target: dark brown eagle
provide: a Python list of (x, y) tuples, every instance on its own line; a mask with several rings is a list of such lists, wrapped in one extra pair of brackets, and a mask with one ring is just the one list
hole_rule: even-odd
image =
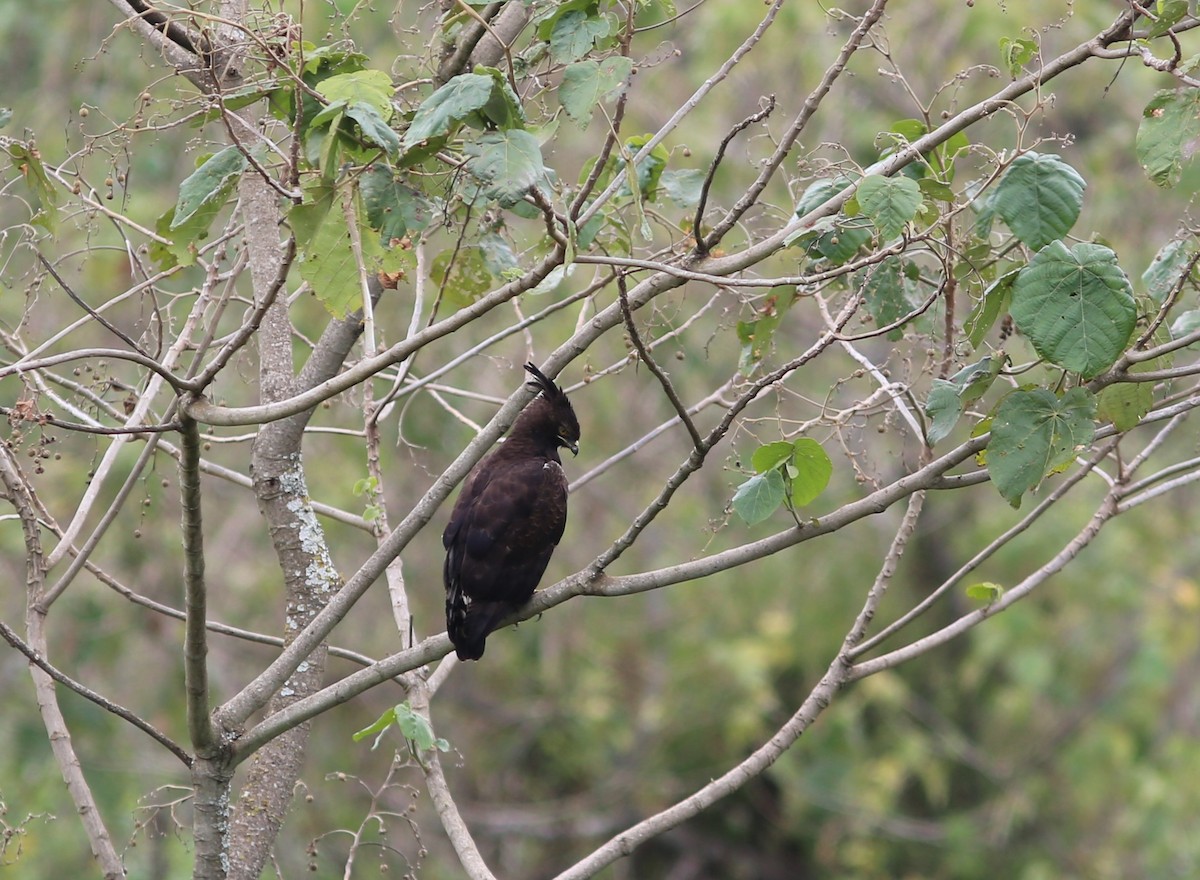
[(467, 477), (443, 535), (445, 551), (444, 576), (448, 633), (460, 660), (477, 660), (484, 654), (486, 637), (508, 616), (522, 607), (531, 597), (564, 530), (567, 512), (567, 483), (558, 449), (565, 446), (577, 455), (580, 427), (573, 409), (563, 390), (530, 363), (525, 365), (541, 392), (516, 419), (506, 440), (479, 463)]

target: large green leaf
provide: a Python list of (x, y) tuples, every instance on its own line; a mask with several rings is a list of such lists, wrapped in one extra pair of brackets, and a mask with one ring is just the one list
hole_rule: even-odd
[(419, 232), (427, 227), (432, 218), (435, 208), (424, 195), (395, 177), (390, 169), (383, 165), (372, 165), (360, 180), (360, 189), (370, 225), (379, 232), (384, 242), (400, 239), (411, 232)]
[(922, 203), (921, 191), (917, 181), (905, 176), (892, 177), (871, 176), (863, 180), (858, 189), (856, 195), (861, 212), (872, 221), (885, 241), (894, 238), (902, 233), (905, 227), (915, 216)]
[(391, 100), (393, 89), (391, 79), (386, 72), (378, 70), (358, 70), (353, 72), (336, 74), (322, 80), (316, 85), (316, 90), (332, 103), (343, 101), (348, 105), (364, 104), (374, 108), (385, 122), (391, 118), (393, 111)]
[[(649, 154), (638, 161), (635, 168), (638, 188), (643, 198), (653, 201), (656, 197), (660, 178), (671, 154), (664, 145), (658, 143)], [(625, 143), (625, 149), (629, 155), (635, 155), (650, 141), (652, 135), (644, 134), (629, 138)], [(631, 192), (628, 182), (628, 176), (626, 172), (626, 186), (619, 191), (623, 196)], [(623, 159), (615, 163), (618, 171), (626, 166)]]
[(246, 157), (238, 147), (232, 146), (224, 149), (209, 158), (181, 183), (179, 195), (170, 227), (173, 231), (182, 226), (202, 207), (223, 204), (228, 197), (237, 179), (248, 165)]
[(1036, 250), (1065, 235), (1075, 223), (1082, 207), (1085, 182), (1076, 170), (1056, 156), (1029, 152), (1016, 159), (1002, 177), (990, 202), (990, 206), (1022, 242)]
[(1174, 186), (1179, 181), (1184, 160), (1192, 156), (1200, 142), (1200, 91), (1192, 88), (1179, 91), (1171, 90), (1158, 92), (1145, 108), (1136, 138), (1135, 147), (1138, 160), (1150, 180), (1157, 185), (1165, 187)]
[(761, 446), (752, 454), (751, 463), (757, 473), (739, 487), (733, 498), (734, 510), (750, 525), (769, 517), (785, 500), (792, 509), (809, 504), (819, 496), (827, 486), (832, 473), (832, 462), (819, 443), (809, 438), (800, 438), (793, 441), (778, 441)]
[(157, 219), (155, 231), (168, 242), (152, 241), (149, 246), (149, 257), (163, 270), (178, 266), (190, 266), (196, 263), (200, 245), (208, 236), (212, 222), (223, 206), (223, 202), (213, 201), (196, 210), (187, 221), (178, 225), (174, 225), (175, 209), (174, 205)]
[(594, 109), (603, 100), (624, 89), (632, 72), (633, 60), (625, 56), (612, 56), (601, 62), (586, 60), (567, 65), (558, 92), (559, 101), (569, 117), (583, 129), (590, 123)]
[(510, 206), (519, 200), (535, 185), (544, 179), (546, 172), (538, 142), (531, 133), (519, 129), (484, 133), (478, 140), (466, 143), (465, 150), (468, 156), (467, 170), (485, 186), (485, 195), (496, 200), (503, 206)]
[(757, 310), (758, 317), (750, 321), (737, 321), (736, 332), (741, 347), (738, 369), (744, 375), (748, 375), (766, 356), (770, 350), (775, 332), (782, 322), (784, 315), (795, 300), (795, 289), (791, 287), (779, 288), (780, 292), (769, 296)]
[(1011, 314), (1019, 329), (1029, 337), (1039, 355), (1057, 365), (1090, 378), (1112, 364), (1122, 352), (1133, 331), (1136, 320), (1136, 308), (1130, 283), (1118, 264), (1115, 253), (1103, 245), (1084, 242), (1069, 250), (1061, 241), (1055, 241), (1042, 249), (1018, 275), (1013, 285)]
[(608, 35), (610, 28), (608, 20), (602, 16), (590, 15), (583, 9), (572, 9), (559, 16), (552, 26), (549, 43), (551, 54), (555, 60), (561, 63), (573, 62), (585, 56), (592, 48), (596, 40)]
[(1079, 452), (1090, 445), (1094, 437), (1096, 401), (1092, 394), (1082, 387), (1076, 387), (1060, 398), (1045, 389), (1017, 390), (1002, 400), (996, 411), (987, 448), (988, 469), (997, 490), (1014, 507), (1019, 507), (1024, 493), (1038, 486), (1044, 477), (1063, 468), (1071, 462)]
[(948, 436), (962, 414), (964, 407), (959, 388), (950, 381), (934, 378), (925, 405), (925, 411), (930, 421), (927, 431), (927, 441), (931, 447)]
[(472, 73), (455, 77), (436, 91), (419, 106), (409, 127), (405, 133), (402, 143), (403, 148), (407, 150), (430, 138), (448, 134), (454, 126), (484, 107), (492, 97), (494, 82), (491, 76)]
[(1035, 41), (1027, 39), (1002, 37), (999, 42), (1003, 64), (1012, 79), (1016, 79), (1021, 73), (1025, 65), (1035, 57), (1039, 46)]
[[(342, 203), (343, 193), (340, 187), (320, 185), (308, 188), (305, 203), (291, 208), (289, 222), (296, 234), (299, 245), (300, 276), (308, 282), (317, 298), (334, 317), (343, 318), (362, 304), (362, 290), (358, 265), (351, 243), (350, 229)], [(396, 271), (409, 261), (408, 253), (400, 248), (384, 249), (379, 237), (366, 223), (367, 211), (357, 191), (351, 195), (365, 272)]]

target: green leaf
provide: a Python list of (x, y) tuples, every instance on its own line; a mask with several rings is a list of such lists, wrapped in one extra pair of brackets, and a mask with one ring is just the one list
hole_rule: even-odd
[(553, 25), (550, 35), (550, 51), (554, 59), (561, 63), (573, 62), (585, 56), (592, 48), (596, 40), (608, 36), (610, 27), (607, 18), (589, 15), (584, 10), (572, 9), (559, 16)]
[[(355, 732), (352, 736), (353, 741), (357, 742), (369, 736), (383, 733), (396, 722), (396, 713), (394, 707), (385, 711), (377, 720), (367, 727)], [(378, 737), (372, 747), (373, 748), (377, 747), (379, 743)]]
[(984, 292), (982, 298), (971, 311), (964, 323), (964, 329), (972, 346), (978, 348), (1000, 315), (1008, 310), (1013, 285), (1020, 270), (1011, 270), (998, 277)]
[(492, 94), (481, 110), (482, 116), (495, 127), (504, 130), (525, 127), (526, 117), (519, 98), (513, 90), (504, 72), (494, 67), (476, 66), (474, 74), (490, 76), (493, 84)]
[(318, 46), (306, 41), (302, 44), (304, 63), (303, 71), (306, 75), (320, 73), (333, 74), (364, 69), (369, 60), (365, 54), (347, 49), (344, 44), (330, 44)]
[(385, 150), (389, 157), (397, 158), (400, 147), (400, 139), (398, 134), (389, 127), (384, 119), (373, 106), (362, 103), (352, 103), (346, 109), (344, 114), (358, 124), (364, 138)]
[[(671, 155), (664, 145), (658, 143), (649, 154), (638, 161), (636, 165), (637, 186), (643, 198), (651, 201), (655, 199), (661, 175)], [(635, 155), (653, 138), (649, 133), (629, 138), (625, 143), (625, 152), (631, 156)], [(627, 183), (620, 193), (626, 195), (631, 191)], [(625, 167), (624, 159), (618, 161), (617, 168), (621, 169)]]
[(1138, 425), (1154, 405), (1154, 396), (1152, 382), (1128, 382), (1109, 385), (1102, 389), (1098, 396), (1098, 417), (1101, 421), (1110, 422), (1120, 431), (1127, 431)]
[(167, 244), (152, 240), (149, 247), (149, 257), (163, 270), (181, 266), (186, 267), (196, 264), (199, 244), (207, 239), (212, 222), (223, 206), (223, 202), (214, 201), (198, 209), (184, 224), (174, 225), (175, 209), (174, 205), (157, 219), (155, 231), (161, 236), (169, 240)]
[[(894, 323), (910, 313), (914, 306), (910, 285), (904, 271), (904, 264), (898, 256), (890, 255), (875, 266), (860, 273), (856, 277), (860, 284), (866, 307), (878, 326), (883, 327)], [(902, 337), (903, 329), (898, 327), (889, 332), (888, 338), (894, 340)]]
[(1157, 20), (1152, 23), (1147, 34), (1148, 39), (1152, 39), (1163, 35), (1182, 19), (1188, 12), (1189, 5), (1196, 0), (1158, 0), (1156, 7)]
[(444, 287), (446, 299), (450, 305), (460, 308), (473, 302), (490, 289), (494, 281), (487, 267), (483, 251), (476, 245), (459, 248), (457, 255), (453, 250), (443, 251), (432, 260), (430, 266), (430, 275), (439, 286)]
[(751, 464), (755, 471), (760, 474), (777, 467), (791, 460), (794, 452), (793, 442), (788, 441), (778, 441), (758, 447), (752, 455)]
[(1013, 285), (1011, 314), (1018, 327), (1029, 337), (1039, 355), (1057, 365), (1087, 377), (1094, 376), (1112, 364), (1122, 352), (1133, 331), (1137, 315), (1131, 286), (1111, 249), (1094, 243), (1080, 243), (1070, 250), (1059, 240), (1042, 248), (1018, 275)]
[(1141, 277), (1148, 294), (1156, 304), (1161, 305), (1175, 288), (1179, 282), (1182, 274), (1197, 253), (1197, 244), (1195, 238), (1189, 237), (1182, 239), (1173, 239), (1160, 249)]
[(871, 219), (885, 241), (900, 235), (915, 216), (922, 202), (920, 187), (916, 181), (906, 177), (892, 177), (870, 176), (863, 180), (857, 191), (857, 199), (862, 213)]
[(239, 148), (232, 146), (222, 150), (208, 159), (181, 183), (179, 194), (170, 228), (174, 230), (179, 228), (203, 207), (224, 204), (238, 178), (248, 165), (248, 160)]
[[(1170, 331), (1172, 339), (1179, 339), (1189, 335), (1200, 328), (1200, 311), (1194, 310), (1190, 310), (1182, 313), (1171, 323)], [(1194, 343), (1193, 345), (1189, 347), (1195, 347)]]
[(316, 86), (316, 91), (333, 104), (343, 100), (347, 105), (364, 104), (374, 109), (385, 123), (390, 120), (393, 112), (391, 100), (394, 89), (390, 77), (386, 72), (378, 70), (358, 70), (353, 72), (336, 74), (321, 80)]
[(1045, 476), (1067, 466), (1079, 452), (1091, 445), (1095, 429), (1096, 399), (1086, 388), (1075, 387), (1060, 399), (1047, 389), (1018, 390), (1008, 395), (998, 406), (991, 427), (991, 433), (987, 447), (987, 463), (992, 480), (1000, 494), (1014, 507), (1019, 507), (1023, 494), (1039, 485)]
[[(843, 213), (834, 218), (823, 218), (810, 230), (800, 230), (787, 240), (786, 244), (804, 244), (810, 254), (819, 254), (836, 265), (845, 263), (858, 253), (861, 248), (870, 242), (872, 235), (870, 228), (863, 222), (848, 221)], [(843, 178), (819, 180), (809, 186), (802, 195), (795, 210), (795, 215), (800, 218), (849, 186), (852, 182), (847, 178)]]
[(1135, 141), (1137, 158), (1150, 180), (1158, 186), (1171, 187), (1178, 183), (1181, 175), (1183, 162), (1191, 157), (1200, 145), (1200, 90), (1186, 89), (1181, 91), (1167, 90), (1158, 92), (1145, 108)]
[(493, 278), (509, 277), (516, 270), (519, 278), (519, 262), (509, 242), (502, 236), (494, 231), (482, 235), (477, 244), (481, 252), (486, 267)]
[[(350, 231), (342, 204), (342, 192), (340, 188), (329, 186), (311, 187), (306, 193), (306, 203), (293, 207), (289, 214), (289, 221), (295, 231), (299, 242), (300, 274), (311, 286), (317, 298), (334, 317), (343, 318), (362, 304), (362, 293), (358, 264), (351, 245)], [(358, 229), (364, 269), (369, 274), (401, 268), (408, 259), (407, 253), (398, 247), (385, 251), (379, 239), (366, 224), (367, 213), (358, 194), (353, 193), (355, 214), (359, 221)]]
[(832, 474), (832, 462), (820, 444), (809, 438), (799, 438), (792, 444), (794, 449), (791, 463), (793, 472), (790, 490), (790, 500), (794, 507), (805, 506), (817, 498), (827, 487)]
[(927, 177), (922, 179), (917, 182), (921, 193), (924, 198), (950, 203), (954, 202), (956, 197), (954, 192), (950, 185), (936, 179)]
[(971, 208), (976, 213), (976, 220), (974, 226), (974, 233), (977, 238), (986, 242), (992, 231), (996, 214), (994, 203), (994, 192), (989, 190), (982, 192), (972, 192)]
[(359, 185), (370, 226), (379, 232), (384, 243), (403, 238), (411, 232), (419, 232), (428, 226), (436, 208), (423, 194), (402, 182), (384, 165), (377, 164), (372, 166), (361, 177)]
[(1033, 59), (1038, 49), (1038, 45), (1035, 41), (1027, 39), (1012, 39), (1004, 37), (1000, 39), (1000, 48), (1003, 65), (1013, 79), (1017, 78), (1026, 64)]
[(402, 140), (402, 147), (407, 150), (430, 138), (448, 134), (456, 126), (472, 114), (481, 110), (492, 97), (494, 82), (491, 76), (472, 73), (456, 76), (436, 91), (417, 108), (413, 119)]
[(1066, 234), (1077, 220), (1082, 206), (1085, 181), (1072, 167), (1056, 156), (1029, 152), (1016, 159), (1002, 177), (991, 200), (991, 206), (1018, 238), (1031, 248), (1038, 249)]
[(705, 172), (698, 169), (670, 169), (664, 171), (660, 179), (660, 186), (667, 197), (678, 206), (684, 209), (693, 209), (698, 205), (705, 176)]
[(757, 310), (760, 316), (752, 321), (738, 321), (736, 331), (741, 347), (739, 362), (739, 371), (743, 374), (749, 374), (763, 359), (770, 348), (775, 330), (779, 327), (785, 314), (795, 299), (795, 288), (781, 288), (781, 293), (769, 296)]
[(928, 431), (928, 442), (932, 446), (947, 436), (953, 428), (965, 407), (981, 398), (994, 382), (1006, 360), (1002, 357), (986, 356), (978, 362), (964, 367), (948, 380), (934, 379), (927, 400), (925, 410), (931, 421)]
[(401, 734), (414, 748), (414, 752), (422, 752), (434, 749), (444, 752), (449, 750), (449, 743), (444, 739), (435, 737), (428, 720), (413, 709), (410, 702), (406, 700), (386, 711), (371, 725), (354, 733), (352, 737), (356, 743), (368, 736), (379, 734), (371, 748), (377, 747), (383, 733), (393, 725), (398, 726)]
[(558, 92), (558, 98), (568, 117), (585, 130), (590, 122), (595, 107), (605, 100), (624, 90), (633, 68), (633, 60), (625, 56), (611, 56), (602, 62), (586, 60), (567, 65)]
[(991, 582), (981, 582), (969, 586), (965, 589), (965, 593), (968, 598), (985, 603), (989, 605), (1000, 599), (1004, 592), (1004, 588), (998, 584)]
[(36, 202), (36, 210), (32, 221), (45, 227), (49, 232), (54, 233), (57, 227), (57, 193), (43, 165), (39, 151), (31, 145), (18, 141), (10, 141), (4, 145), (14, 167), (22, 176), (33, 195)]
[(950, 380), (959, 390), (964, 403), (969, 405), (980, 399), (992, 385), (999, 374), (1007, 359), (1003, 357), (989, 355), (974, 364), (965, 366), (952, 376)]
[(934, 378), (925, 405), (925, 411), (930, 420), (926, 439), (931, 447), (949, 435), (962, 413), (964, 408), (959, 388), (949, 381)]
[(739, 486), (732, 500), (733, 510), (749, 525), (754, 525), (766, 519), (775, 512), (783, 502), (786, 495), (783, 477), (779, 470), (773, 469), (764, 473), (755, 475)]
[(448, 751), (449, 747), (445, 740), (435, 738), (432, 728), (428, 720), (412, 708), (410, 702), (406, 700), (394, 707), (396, 721), (403, 736), (414, 744), (417, 752), (424, 752), (436, 748), (440, 751)]
[(523, 130), (512, 129), (484, 133), (478, 140), (465, 144), (465, 151), (470, 158), (466, 165), (468, 171), (484, 185), (486, 197), (497, 200), (505, 208), (519, 200), (534, 186), (545, 178), (546, 171), (536, 137)]
[(559, 21), (564, 17), (576, 12), (595, 13), (598, 6), (598, 0), (561, 0), (555, 5), (551, 5), (549, 14), (539, 20), (537, 26), (537, 35), (540, 40), (549, 41)]

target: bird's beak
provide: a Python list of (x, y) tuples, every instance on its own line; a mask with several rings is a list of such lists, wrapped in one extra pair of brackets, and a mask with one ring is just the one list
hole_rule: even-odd
[(564, 440), (564, 445), (571, 451), (573, 456), (577, 456), (579, 449), (578, 443)]

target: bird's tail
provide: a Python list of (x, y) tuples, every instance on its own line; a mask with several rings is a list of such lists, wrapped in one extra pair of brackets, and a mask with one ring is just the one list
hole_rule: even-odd
[(454, 589), (448, 592), (446, 603), (447, 629), (459, 660), (479, 660), (484, 653), (486, 638), (513, 609), (506, 602), (468, 601), (459, 589)]

